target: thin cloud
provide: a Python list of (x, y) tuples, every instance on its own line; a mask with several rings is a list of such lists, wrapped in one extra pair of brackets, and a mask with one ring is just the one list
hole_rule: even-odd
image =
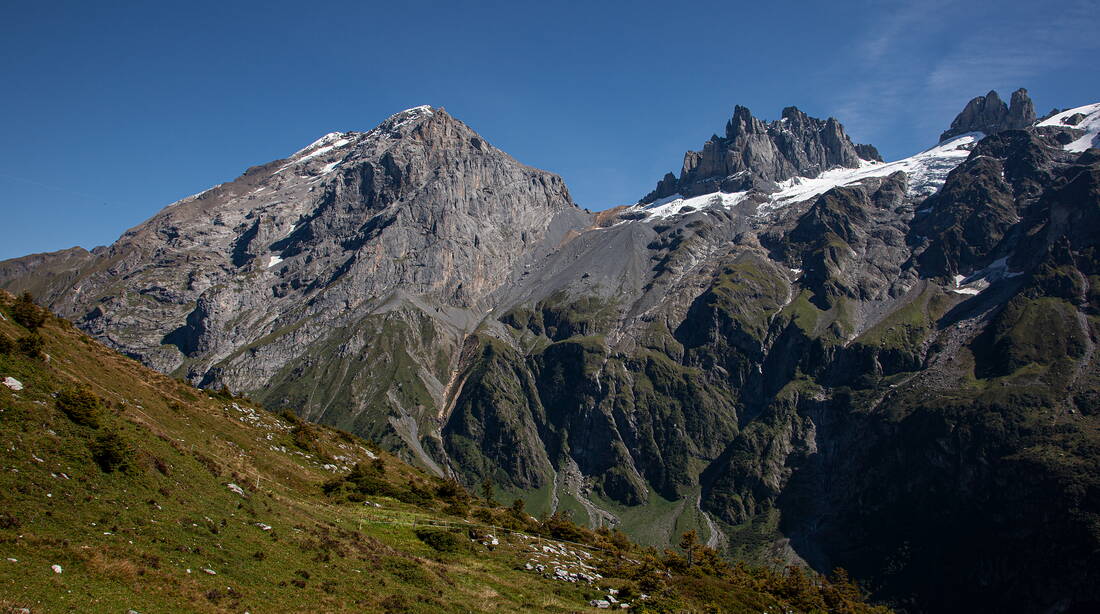
[(834, 102), (837, 114), (854, 136), (873, 143), (903, 134), (915, 139), (931, 141), (968, 99), (992, 89), (1015, 89), (1047, 71), (1080, 61), (1082, 56), (1100, 49), (1100, 39), (1095, 34), (1100, 26), (1100, 2), (1088, 0), (1060, 4), (1057, 9), (1037, 14), (1031, 5), (953, 3), (944, 1), (919, 3), (870, 5), (871, 17), (863, 38), (853, 44), (854, 56), (836, 71), (850, 84)]

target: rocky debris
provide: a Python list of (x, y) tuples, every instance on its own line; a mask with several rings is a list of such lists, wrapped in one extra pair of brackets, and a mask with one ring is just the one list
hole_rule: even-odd
[(14, 391), (21, 391), (24, 387), (22, 383), (18, 380), (9, 376), (4, 378), (3, 385)]
[(767, 122), (754, 118), (748, 108), (736, 106), (732, 117), (727, 124), (724, 137), (713, 136), (700, 151), (686, 152), (679, 179), (669, 173), (658, 183), (655, 190), (639, 201), (644, 204), (675, 195), (690, 197), (719, 191), (734, 192), (753, 190), (773, 192), (779, 188), (775, 183), (797, 176), (812, 178), (827, 170), (839, 167), (858, 168), (862, 160), (882, 160), (874, 146), (853, 144), (839, 122), (832, 118), (822, 120), (810, 117), (795, 107), (785, 107), (779, 120)]
[(226, 486), (229, 490), (243, 497), (245, 496), (245, 491), (239, 486), (233, 483), (228, 483)]
[(606, 600), (594, 599), (589, 601), (589, 605), (596, 608), (601, 609), (609, 609), (612, 605)]
[(207, 568), (203, 568), (202, 571), (207, 574), (210, 575), (217, 575), (217, 572), (211, 569)]
[[(257, 410), (251, 407), (246, 406), (242, 406), (235, 402), (228, 406), (223, 407), (223, 411), (228, 412), (232, 409), (238, 413), (237, 419), (244, 423), (257, 428), (272, 432), (276, 431), (289, 432), (292, 427), (284, 421), (273, 416), (268, 412)], [(268, 438), (271, 439), (271, 433), (268, 433)]]
[(1026, 89), (1020, 88), (1012, 94), (1010, 105), (1006, 105), (1000, 98), (996, 91), (991, 91), (984, 96), (979, 96), (969, 101), (963, 110), (955, 119), (948, 130), (940, 135), (941, 142), (968, 132), (980, 132), (990, 135), (1006, 130), (1023, 129), (1032, 125), (1036, 120), (1035, 109)]
[(261, 522), (258, 522), (253, 525), (259, 527), (261, 530), (266, 531), (270, 531), (272, 530), (272, 526)]
[(574, 583), (582, 582), (592, 584), (603, 578), (589, 562), (593, 558), (591, 553), (578, 549), (574, 550), (561, 543), (528, 544), (528, 553), (530, 557), (525, 564), (525, 569), (541, 574), (545, 578)]

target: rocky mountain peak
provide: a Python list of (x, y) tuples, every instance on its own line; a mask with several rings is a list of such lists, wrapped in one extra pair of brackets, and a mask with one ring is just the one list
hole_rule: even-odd
[(834, 117), (824, 120), (811, 117), (794, 106), (783, 108), (779, 120), (768, 122), (754, 117), (747, 107), (737, 105), (726, 125), (724, 137), (714, 136), (704, 144), (702, 151), (687, 151), (679, 179), (669, 173), (660, 181), (655, 190), (641, 200), (643, 204), (678, 194), (687, 197), (720, 191), (731, 192), (754, 190), (769, 192), (777, 189), (776, 183), (796, 176), (815, 177), (826, 170), (837, 167), (858, 168), (861, 159), (879, 160), (878, 153), (873, 147), (854, 144)]
[(991, 91), (984, 96), (978, 96), (969, 101), (962, 111), (953, 121), (950, 128), (941, 135), (940, 142), (968, 132), (981, 132), (988, 135), (1007, 130), (1026, 128), (1035, 122), (1036, 116), (1033, 104), (1025, 88), (1020, 88), (1011, 95), (1011, 105), (1006, 105), (996, 91)]

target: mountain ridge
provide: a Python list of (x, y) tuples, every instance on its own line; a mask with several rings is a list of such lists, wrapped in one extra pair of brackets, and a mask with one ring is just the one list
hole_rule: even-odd
[[(1097, 158), (1078, 144), (1093, 138), (1094, 112), (1059, 114), (1018, 129), (1000, 130), (1010, 109), (1027, 116), (1026, 91), (1009, 107), (992, 95), (966, 107), (952, 127), (988, 128), (992, 134), (960, 133), (911, 158), (887, 163), (866, 159), (834, 120), (813, 120), (792, 108), (767, 125), (739, 107), (723, 138), (714, 137), (674, 181), (679, 193), (593, 215), (577, 209), (559, 179), (499, 156), (474, 133), (438, 111), (394, 129), (401, 135), (362, 149), (359, 159), (334, 147), (301, 163), (266, 164), (200, 199), (197, 209), (233, 202), (239, 212), (188, 234), (217, 247), (173, 260), (173, 224), (146, 227), (154, 241), (135, 262), (109, 247), (89, 262), (79, 253), (0, 264), (0, 285), (33, 289), (88, 331), (204, 386), (247, 391), (269, 405), (369, 436), (427, 469), (475, 484), (490, 480), (508, 496), (524, 496), (533, 511), (571, 509), (584, 521), (619, 526), (655, 545), (667, 545), (688, 527), (731, 555), (808, 563), (819, 570), (842, 564), (876, 586), (876, 594), (918, 611), (961, 611), (970, 606), (1067, 610), (1097, 600), (1087, 574), (1072, 573), (1055, 553), (1100, 540), (1087, 523), (1098, 515), (1095, 480), (1067, 468), (1095, 457), (1096, 291)], [(247, 200), (260, 188), (279, 192), (299, 217)], [(69, 292), (103, 281), (99, 303), (82, 307)], [(172, 325), (133, 336), (157, 309), (171, 310)], [(960, 584), (951, 603), (933, 590), (947, 567)], [(993, 484), (1046, 501), (1032, 508), (990, 489)], [(297, 152), (305, 157), (344, 139), (336, 132)], [(1044, 572), (1025, 579), (1029, 556), (1045, 561)], [(1042, 582), (1057, 586), (1069, 605), (1057, 605)], [(191, 266), (196, 276), (179, 276), (177, 262)], [(289, 304), (303, 315), (275, 314)], [(1042, 514), (1060, 519), (1047, 530)]]

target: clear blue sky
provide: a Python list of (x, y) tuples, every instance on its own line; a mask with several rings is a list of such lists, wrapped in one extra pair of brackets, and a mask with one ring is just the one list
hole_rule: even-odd
[(1051, 7), (1020, 1), (692, 2), (300, 2), (8, 2), (0, 33), (0, 259), (79, 245), (89, 247), (110, 242), (172, 201), (236, 177), (248, 166), (284, 157), (328, 131), (367, 130), (395, 111), (422, 104), (441, 106), (523, 162), (562, 174), (580, 205), (596, 209), (637, 200), (667, 171), (678, 171), (684, 153), (722, 129), (735, 103), (746, 105), (758, 116), (773, 120), (783, 106), (796, 105), (812, 115), (838, 117), (856, 140), (876, 144), (887, 159), (903, 157), (931, 145), (969, 98), (995, 88), (1005, 96), (1018, 86), (1029, 87), (1039, 112), (1100, 101), (1100, 2), (1064, 0)]

